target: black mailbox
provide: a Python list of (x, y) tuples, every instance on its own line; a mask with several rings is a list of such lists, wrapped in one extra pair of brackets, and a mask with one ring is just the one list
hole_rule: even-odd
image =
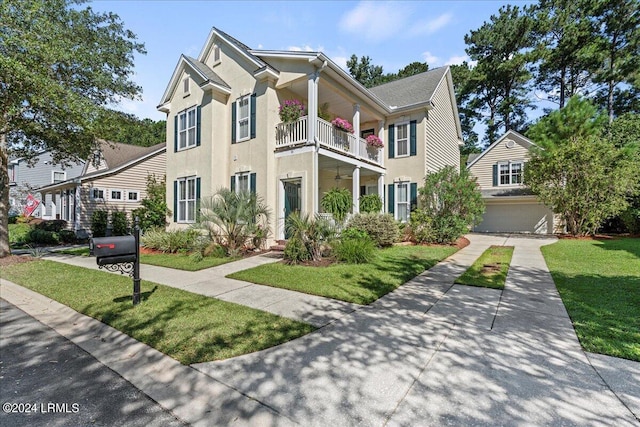
[(91, 242), (92, 253), (96, 256), (96, 261), (99, 266), (121, 263), (128, 263), (136, 261), (136, 241), (135, 236), (127, 235), (129, 236), (119, 236), (109, 237), (93, 238)]

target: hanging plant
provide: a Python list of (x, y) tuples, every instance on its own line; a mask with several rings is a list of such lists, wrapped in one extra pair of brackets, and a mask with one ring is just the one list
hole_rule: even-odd
[(327, 212), (332, 214), (336, 221), (342, 222), (351, 208), (352, 204), (352, 198), (351, 194), (347, 189), (334, 187), (325, 193), (321, 201), (322, 208)]
[(348, 133), (353, 133), (354, 131), (352, 124), (348, 121), (339, 117), (338, 117), (331, 121), (332, 125), (337, 128)]
[(305, 108), (301, 101), (295, 99), (290, 100), (285, 100), (283, 104), (280, 105), (279, 110), (279, 115), (282, 122), (286, 123), (290, 123), (294, 122), (304, 115)]
[(375, 135), (368, 135), (365, 140), (368, 146), (374, 148), (383, 148), (384, 146), (382, 139)]

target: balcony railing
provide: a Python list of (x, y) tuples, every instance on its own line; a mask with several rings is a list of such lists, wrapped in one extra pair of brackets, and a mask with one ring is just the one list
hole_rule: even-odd
[[(355, 135), (336, 128), (330, 123), (318, 117), (317, 122), (317, 136), (321, 146), (346, 154), (350, 155), (356, 158), (372, 162), (382, 166), (382, 149), (369, 146), (363, 138), (360, 138)], [(309, 143), (308, 138), (308, 117), (306, 115), (291, 123), (278, 123), (276, 130), (276, 148), (279, 149), (291, 146), (302, 145)]]

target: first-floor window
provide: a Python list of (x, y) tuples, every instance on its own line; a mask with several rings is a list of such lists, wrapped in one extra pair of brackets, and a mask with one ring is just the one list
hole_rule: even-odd
[(248, 173), (241, 173), (236, 175), (236, 192), (246, 192), (250, 191), (250, 174)]
[(396, 219), (402, 222), (407, 222), (409, 218), (410, 208), (409, 186), (409, 182), (403, 182), (395, 184), (395, 193), (396, 205), (395, 207)]
[(91, 188), (90, 193), (90, 198), (94, 200), (100, 200), (104, 199), (104, 190), (99, 188)]
[(196, 178), (194, 177), (178, 179), (177, 207), (178, 205), (177, 220), (179, 222), (195, 222), (196, 200)]
[(111, 190), (110, 193), (110, 199), (113, 200), (121, 200), (123, 199), (121, 190)]
[(126, 200), (130, 202), (137, 202), (139, 199), (139, 192), (137, 191), (128, 191), (127, 194), (127, 198)]

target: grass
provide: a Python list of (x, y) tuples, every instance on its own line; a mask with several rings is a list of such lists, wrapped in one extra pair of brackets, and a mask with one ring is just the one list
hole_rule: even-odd
[[(127, 277), (44, 260), (40, 260), (3, 267), (3, 278), (26, 287), (107, 324), (187, 365), (195, 363), (228, 358), (271, 347), (311, 332), (314, 328), (310, 325), (281, 317), (265, 312), (145, 281), (141, 282), (141, 303), (135, 307), (131, 303), (132, 280)], [(37, 277), (44, 280), (33, 280)]]
[(433, 247), (421, 246), (396, 246), (379, 250), (374, 261), (364, 264), (335, 264), (325, 267), (302, 266), (279, 263), (267, 264), (232, 274), (227, 277), (260, 284), (287, 289), (359, 304), (367, 304), (392, 291), (402, 284), (416, 276), (456, 251), (456, 247), (442, 246)]
[(510, 246), (490, 246), (474, 263), (470, 268), (455, 281), (456, 284), (475, 286), (496, 289), (504, 289), (506, 279), (513, 253), (514, 248)]
[[(211, 257), (205, 257), (198, 261), (194, 260), (189, 254), (171, 254), (155, 253), (153, 254), (141, 254), (140, 259), (140, 263), (190, 271), (196, 271), (224, 264), (239, 259), (236, 257), (225, 257), (221, 258)], [(56, 253), (83, 256), (89, 256), (89, 247), (84, 248), (75, 248), (56, 251)]]
[(542, 248), (542, 252), (583, 347), (586, 351), (640, 361), (640, 238), (622, 238), (606, 240), (561, 240), (554, 244)]

